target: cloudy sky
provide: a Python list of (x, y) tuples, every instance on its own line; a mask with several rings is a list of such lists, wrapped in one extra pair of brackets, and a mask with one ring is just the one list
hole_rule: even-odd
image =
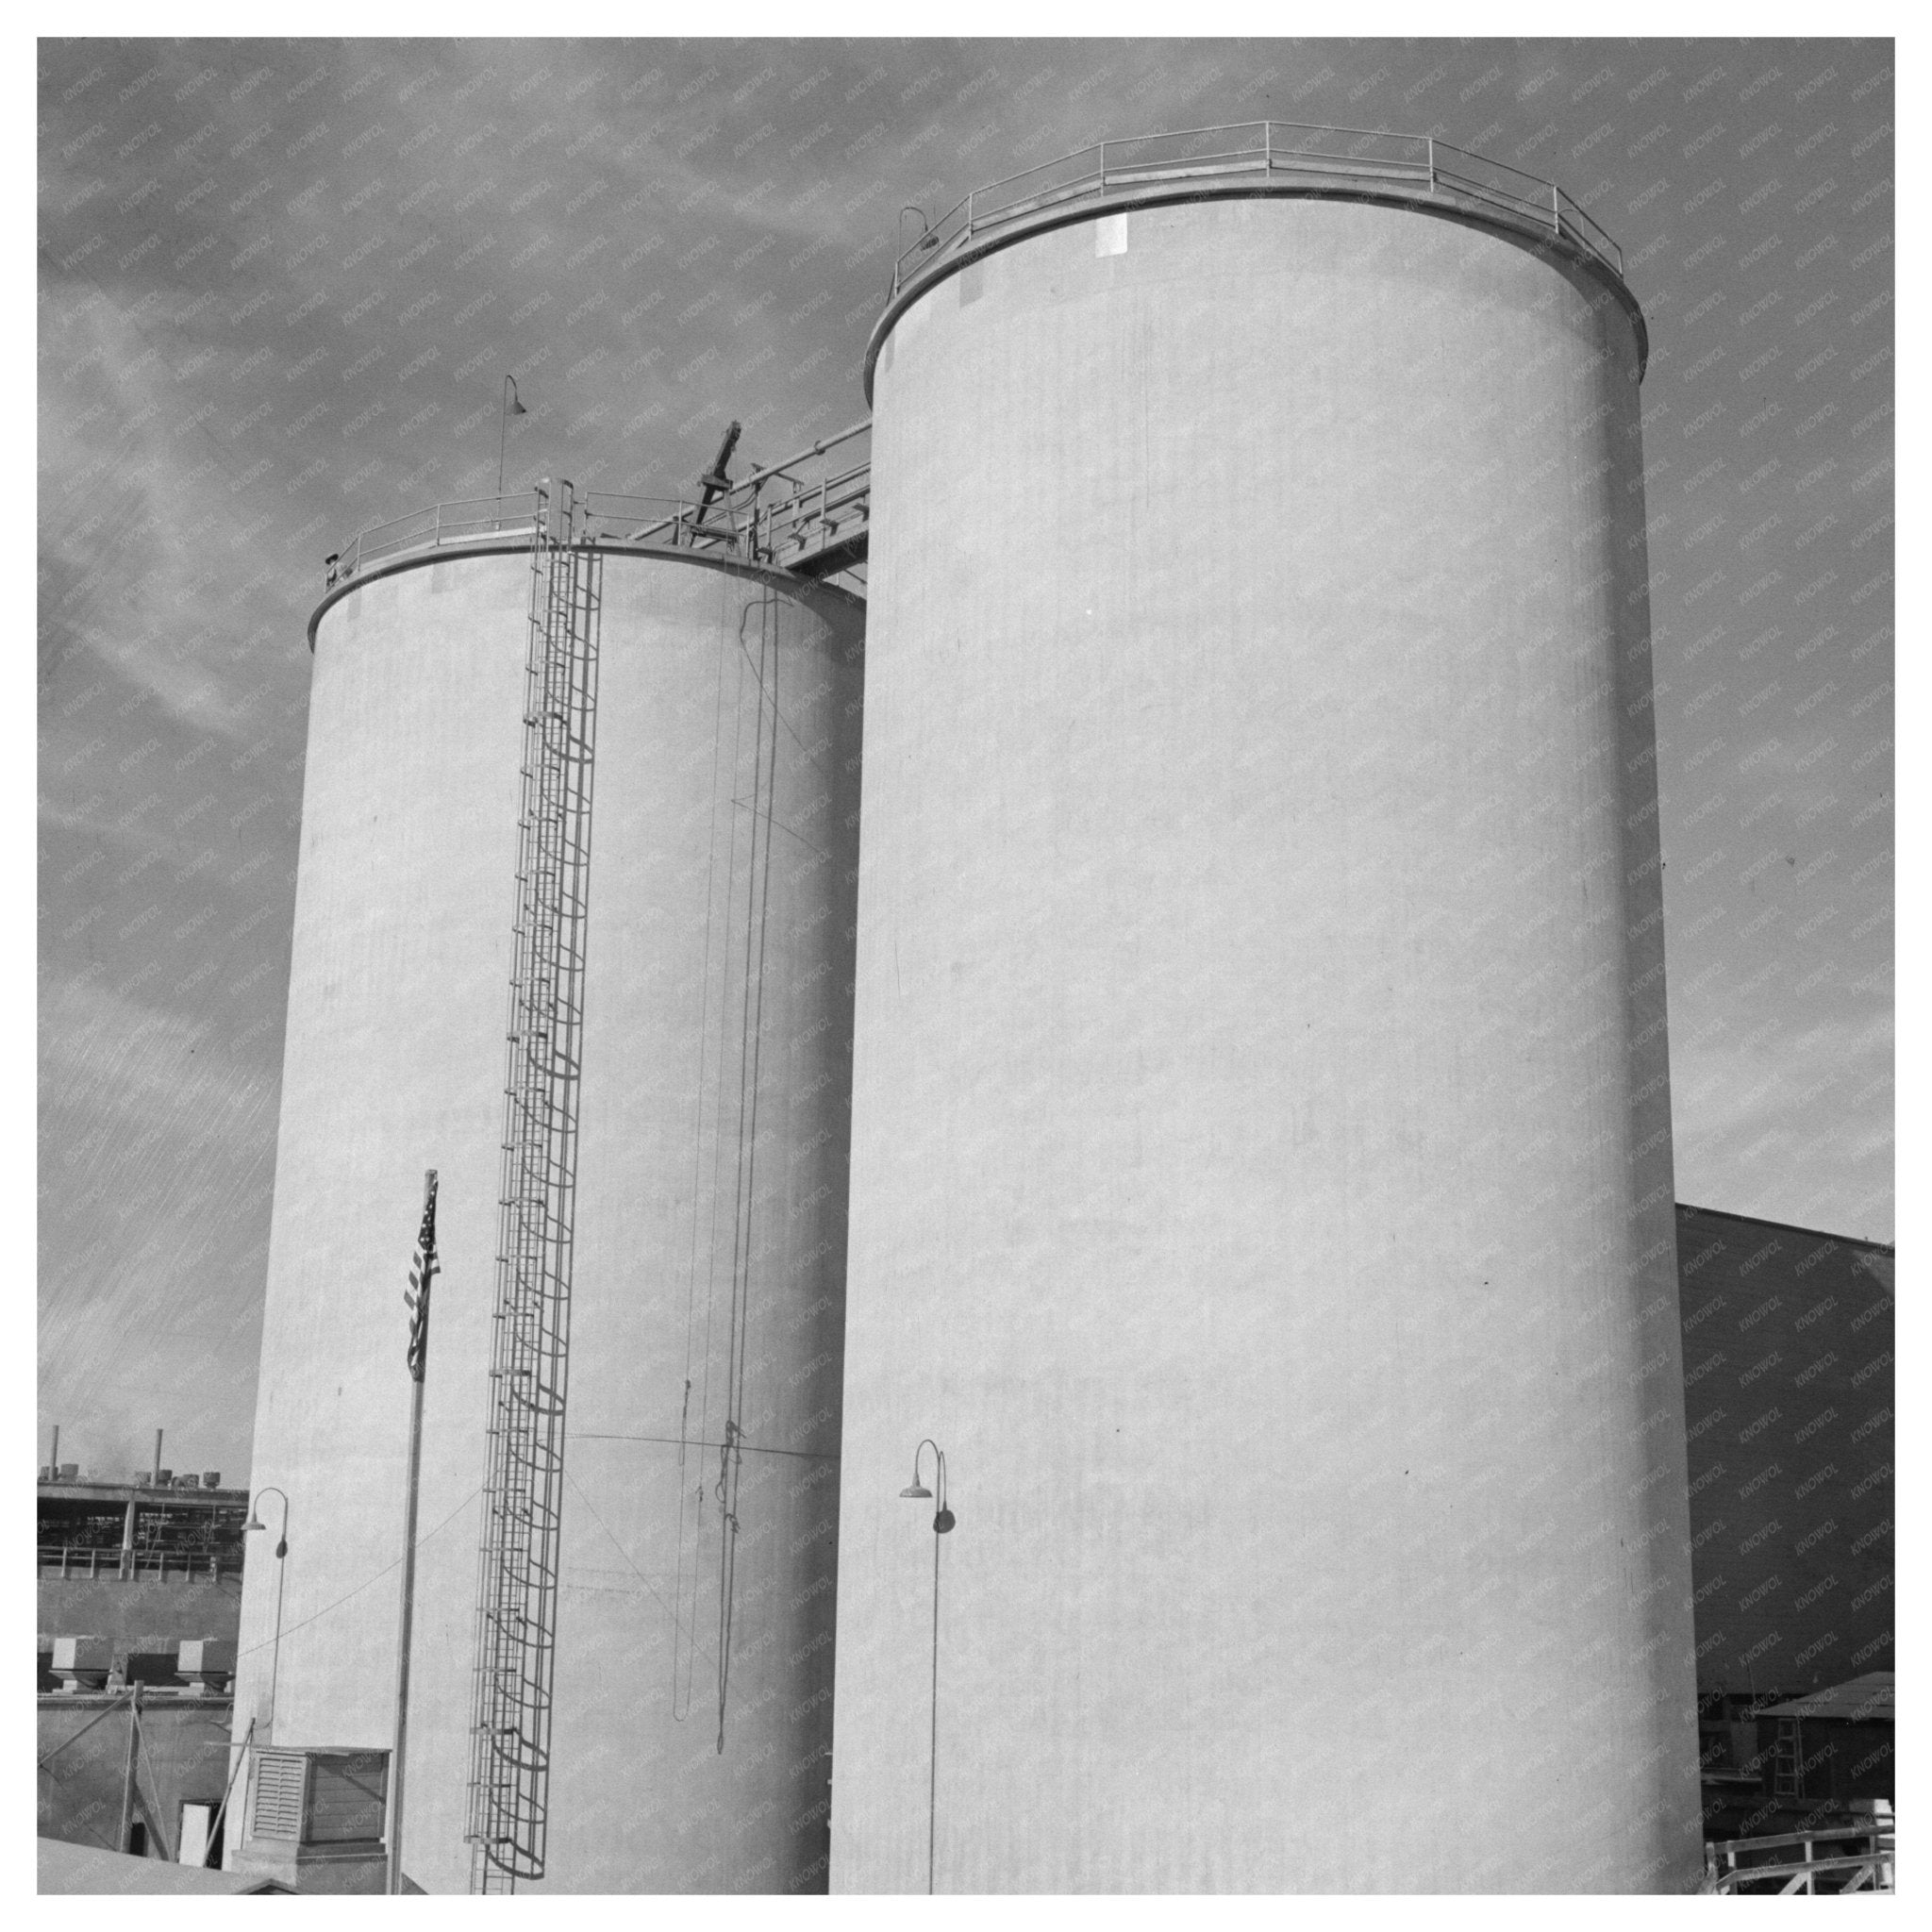
[(608, 491), (687, 490), (734, 415), (746, 425), (740, 459), (775, 458), (866, 414), (857, 374), (907, 203), (935, 216), (974, 187), (1108, 136), (1258, 118), (1433, 133), (1559, 182), (1620, 241), (1653, 341), (1644, 395), (1679, 1198), (1888, 1241), (1891, 1235), (1893, 52), (1889, 42), (39, 42), (40, 1421), (84, 1467), (118, 1474), (143, 1463), (162, 1425), (171, 1465), (246, 1475), (268, 1225), (310, 661), (303, 641), (327, 554), (358, 528), (435, 501), (494, 493), (502, 376), (513, 371), (530, 413), (510, 425), (509, 487), (548, 473)]

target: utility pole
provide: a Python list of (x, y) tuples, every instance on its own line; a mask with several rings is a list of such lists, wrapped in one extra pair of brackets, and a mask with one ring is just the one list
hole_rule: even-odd
[(128, 1852), (135, 1800), (137, 1756), (139, 1743), (139, 1714), (141, 1685), (137, 1683), (130, 1687), (128, 1737), (116, 1851)]

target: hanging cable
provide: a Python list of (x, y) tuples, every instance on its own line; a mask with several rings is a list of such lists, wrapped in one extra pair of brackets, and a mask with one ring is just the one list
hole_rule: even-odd
[[(756, 1199), (756, 1161), (765, 967), (778, 733), (776, 677), (778, 604), (768, 589), (741, 616), (740, 643), (754, 608), (759, 615), (759, 639), (750, 861), (748, 865), (739, 1142), (739, 1178), (735, 1200), (732, 1304), (726, 1364), (727, 1413), (721, 1454), (720, 1502), (722, 1510), (719, 1632), (719, 1723), (717, 1751), (724, 1752), (735, 1595), (739, 1486), (741, 1479), (744, 1393), (749, 1347), (751, 1276)], [(758, 843), (760, 824), (764, 827), (761, 858)]]
[[(718, 585), (714, 741), (699, 1069), (693, 1129), (692, 1233), (687, 1289), (687, 1336), (683, 1423), (680, 1430), (678, 1538), (674, 1639), (672, 1714), (676, 1723), (688, 1718), (694, 1677), (699, 1572), (697, 1539), (702, 1535), (705, 1485), (689, 1471), (689, 1414), (693, 1379), (694, 1301), (701, 1210), (708, 1054), (710, 1043), (710, 978), (718, 901), (716, 893), (717, 818), (721, 796), (736, 797), (738, 769), (742, 758), (743, 667), (741, 660), (735, 704), (733, 760), (728, 791), (721, 795), (724, 690), (732, 579), (720, 574)], [(724, 1041), (715, 1058), (717, 1093), (712, 1098), (711, 1209), (697, 1440), (705, 1442), (710, 1437), (710, 1370), (722, 1195)], [(723, 943), (716, 949), (721, 962), (728, 961), (737, 872), (738, 813), (730, 811)], [(689, 1608), (686, 1602), (687, 1521), (691, 1520)], [(723, 991), (718, 1005), (722, 1033), (725, 1002)]]

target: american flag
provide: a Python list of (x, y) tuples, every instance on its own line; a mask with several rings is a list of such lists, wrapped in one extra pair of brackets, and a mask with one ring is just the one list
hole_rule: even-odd
[(412, 1260), (405, 1300), (412, 1317), (406, 1362), (412, 1378), (419, 1383), (424, 1380), (427, 1351), (430, 1287), (438, 1269), (435, 1243), (437, 1174), (433, 1169), (426, 1174), (425, 1205), (416, 1255)]

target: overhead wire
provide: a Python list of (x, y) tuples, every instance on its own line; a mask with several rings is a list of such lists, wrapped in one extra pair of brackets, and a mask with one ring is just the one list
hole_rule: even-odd
[[(672, 1615), (675, 1629), (679, 1622), (677, 1607), (667, 1603), (656, 1587), (638, 1566), (622, 1541), (598, 1512), (588, 1494), (567, 1468), (565, 1474), (567, 1483), (577, 1493), (586, 1509), (650, 1595)], [(696, 1641), (693, 1632), (691, 1640), (694, 1649)]]
[[(306, 1627), (348, 1602), (400, 1567), (404, 1557), (398, 1556), (342, 1596), (294, 1624), (286, 1626), (275, 1636), (252, 1645), (238, 1653), (238, 1657), (253, 1655)], [(419, 1551), (483, 1493), (480, 1485), (441, 1521), (416, 1540), (415, 1548)]]
[[(723, 1446), (719, 1442), (707, 1441), (690, 1441), (689, 1438), (646, 1434), (581, 1431), (572, 1430), (573, 1441), (600, 1441), (675, 1444), (708, 1450)], [(841, 1459), (836, 1452), (813, 1452), (750, 1443), (741, 1441), (736, 1445), (742, 1454), (774, 1456), (818, 1460), (836, 1461)]]

